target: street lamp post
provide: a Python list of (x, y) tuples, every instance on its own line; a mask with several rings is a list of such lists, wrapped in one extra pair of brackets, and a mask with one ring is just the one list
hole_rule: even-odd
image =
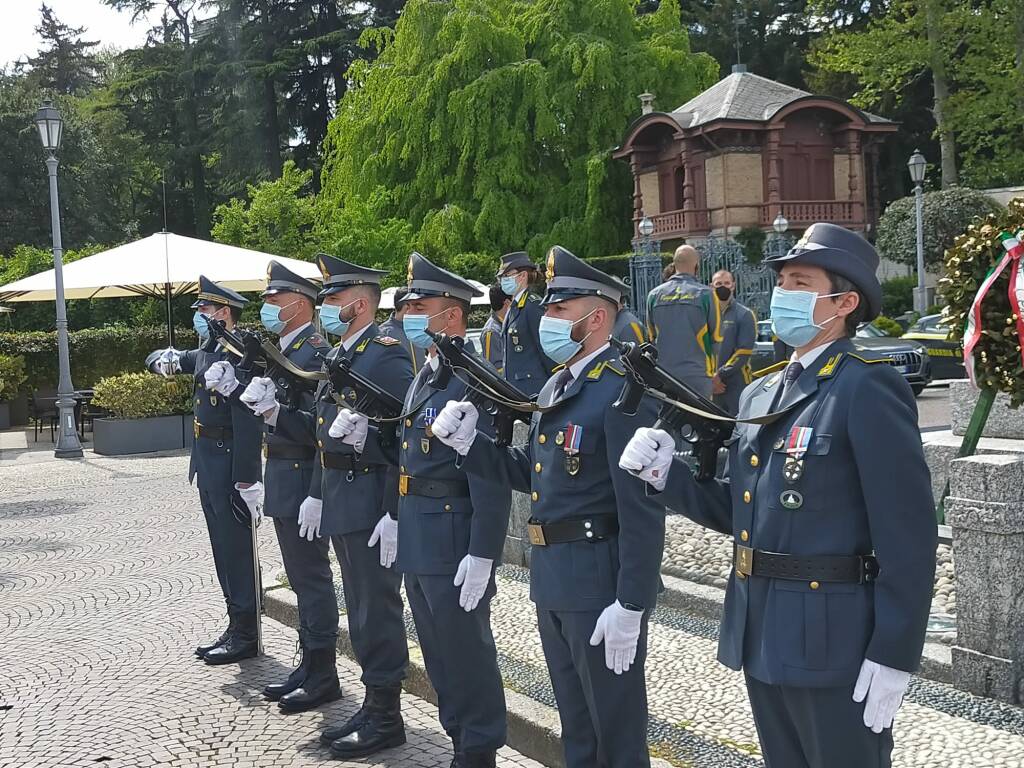
[(658, 251), (660, 244), (652, 239), (655, 229), (653, 221), (645, 215), (637, 225), (639, 237), (634, 243), (634, 252), (630, 259), (630, 277), (633, 311), (642, 322), (646, 322), (647, 304), (647, 295), (660, 283), (661, 271), (661, 261)]
[(68, 334), (62, 270), (62, 249), (58, 197), (57, 178), (58, 161), (56, 155), (60, 142), (62, 130), (62, 117), (50, 102), (45, 102), (36, 114), (35, 121), (43, 146), (47, 154), (46, 163), (49, 175), (49, 184), (56, 297), (56, 325), (58, 345), (59, 373), (57, 396), (57, 405), (59, 412), (59, 424), (55, 452), (57, 458), (74, 458), (84, 456), (78, 436), (75, 414), (75, 402), (70, 372)]
[(919, 315), (923, 315), (927, 311), (928, 303), (927, 291), (925, 285), (924, 247), (923, 232), (923, 184), (926, 172), (926, 160), (919, 150), (915, 150), (908, 162), (908, 167), (911, 178), (915, 186), (916, 245), (917, 283), (914, 293), (914, 309)]

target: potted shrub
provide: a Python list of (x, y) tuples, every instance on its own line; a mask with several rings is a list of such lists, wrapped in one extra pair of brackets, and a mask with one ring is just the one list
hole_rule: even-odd
[(24, 424), (28, 422), (27, 409), (27, 395), (19, 392), (27, 377), (25, 370), (25, 359), (19, 355), (6, 355), (0, 354), (0, 429), (7, 429), (14, 425)]
[(93, 404), (111, 412), (111, 417), (95, 419), (94, 424), (94, 451), (103, 455), (119, 455), (185, 448), (185, 420), (191, 426), (191, 400), (193, 377), (185, 375), (167, 378), (150, 373), (133, 372), (105, 378), (95, 384)]

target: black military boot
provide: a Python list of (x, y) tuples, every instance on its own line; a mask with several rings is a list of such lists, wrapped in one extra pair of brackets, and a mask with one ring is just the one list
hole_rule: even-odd
[(322, 704), (340, 698), (342, 694), (336, 668), (336, 649), (332, 646), (327, 648), (312, 649), (307, 652), (309, 663), (306, 675), (300, 687), (280, 698), (278, 702), (279, 708), (285, 712), (299, 712), (312, 709)]
[(459, 764), (459, 768), (496, 768), (496, 751), (491, 750), (482, 752), (467, 752), (463, 753), (462, 760)]
[(235, 628), (235, 619), (230, 616), (228, 626), (217, 639), (208, 644), (200, 645), (195, 648), (195, 655), (199, 658), (203, 658), (206, 653), (224, 644)]
[(207, 652), (203, 657), (207, 664), (216, 665), (235, 663), (244, 659), (255, 657), (258, 653), (258, 647), (256, 625), (256, 619), (253, 614), (238, 615), (235, 619), (235, 629), (223, 644)]
[(330, 747), (332, 755), (339, 758), (350, 759), (365, 757), (387, 749), (399, 746), (407, 742), (400, 702), (401, 685), (394, 685), (385, 687), (368, 687), (367, 719), (357, 730), (333, 742)]
[(460, 763), (459, 762), (461, 754), (461, 736), (459, 732), (449, 734), (453, 744), (453, 757), (451, 762), (449, 768), (459, 768)]
[(364, 694), (364, 698), (361, 707), (342, 725), (328, 727), (321, 733), (319, 738), (320, 742), (328, 746), (334, 741), (345, 737), (359, 729), (365, 723), (367, 716), (367, 709), (370, 696), (370, 690), (368, 687)]
[(310, 656), (305, 647), (300, 644), (301, 654), (300, 662), (283, 682), (268, 684), (263, 690), (263, 696), (270, 701), (277, 701), (282, 697), (298, 689), (303, 683), (307, 675)]

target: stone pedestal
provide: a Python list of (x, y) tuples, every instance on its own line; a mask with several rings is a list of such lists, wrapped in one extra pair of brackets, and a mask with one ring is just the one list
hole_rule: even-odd
[[(1024, 439), (1024, 408), (1014, 409), (1009, 408), (1009, 396), (998, 393), (983, 431), (983, 437), (1017, 439)], [(962, 437), (965, 433), (980, 392), (971, 386), (967, 380), (951, 382), (949, 388), (952, 430), (955, 435)]]
[[(531, 501), (528, 494), (512, 491), (512, 503), (503, 555), (503, 563), (529, 567), (530, 561), (530, 545), (526, 528), (531, 512)], [(513, 444), (519, 446), (525, 445), (529, 432), (528, 424), (517, 422), (514, 427)]]
[(989, 455), (956, 459), (951, 466), (951, 487), (946, 509), (946, 520), (951, 527), (956, 564), (957, 614), (957, 642), (952, 651), (953, 677), (955, 686), (972, 693), (1018, 704), (1024, 702), (1024, 458), (1019, 456)]

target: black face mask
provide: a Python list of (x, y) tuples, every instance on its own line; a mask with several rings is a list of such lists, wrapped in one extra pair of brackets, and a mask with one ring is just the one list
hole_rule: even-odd
[(725, 302), (731, 298), (732, 292), (730, 288), (726, 286), (719, 286), (715, 288), (715, 292), (717, 296), (720, 301)]

